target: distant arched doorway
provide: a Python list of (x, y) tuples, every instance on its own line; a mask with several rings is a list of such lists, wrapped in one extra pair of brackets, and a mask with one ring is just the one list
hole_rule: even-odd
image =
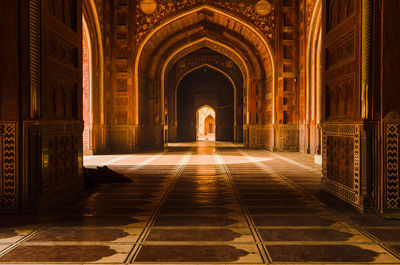
[(197, 141), (214, 141), (216, 140), (215, 133), (216, 123), (215, 125), (216, 117), (215, 110), (209, 106), (203, 106), (197, 110), (196, 118), (197, 122), (196, 127), (197, 137), (196, 135)]
[(204, 125), (205, 118), (210, 114), (204, 116), (204, 120), (200, 126), (197, 118), (198, 110), (205, 106), (211, 107), (215, 111), (214, 120), (215, 127), (214, 128), (216, 141), (234, 141), (234, 122), (235, 110), (234, 106), (235, 98), (235, 92), (232, 82), (223, 74), (212, 68), (206, 66), (195, 70), (184, 77), (179, 84), (177, 90), (177, 128), (178, 142), (192, 142), (197, 140), (197, 128)]

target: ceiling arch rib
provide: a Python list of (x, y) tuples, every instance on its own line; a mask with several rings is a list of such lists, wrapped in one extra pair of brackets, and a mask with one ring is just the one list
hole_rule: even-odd
[[(155, 48), (152, 54), (148, 53), (143, 57), (143, 62), (147, 62), (148, 67), (146, 75), (151, 78), (154, 78), (159, 72), (158, 66), (162, 65), (162, 61), (178, 48), (185, 45), (190, 42), (193, 42), (198, 39), (202, 39), (206, 38), (215, 40), (228, 46), (238, 54), (245, 59), (246, 64), (248, 65), (252, 72), (254, 77), (261, 76), (263, 66), (256, 53), (254, 53), (255, 48), (244, 42), (236, 39), (238, 41), (233, 41), (224, 36), (211, 31), (211, 29), (207, 29), (200, 25), (201, 31), (197, 30), (194, 34), (190, 34), (195, 31), (192, 28), (182, 33), (180, 33), (175, 36), (169, 36), (168, 40), (161, 43)], [(197, 47), (193, 46), (192, 49), (193, 52)], [(197, 44), (200, 49), (202, 44)], [(218, 52), (223, 53), (223, 50)], [(213, 45), (207, 45), (210, 47)], [(144, 66), (142, 69), (146, 69)]]
[[(236, 32), (224, 27), (224, 23), (219, 20), (217, 22), (211, 21), (201, 21), (200, 24), (191, 24), (185, 28), (178, 28), (174, 27), (173, 33), (165, 28), (151, 38), (151, 45), (147, 46), (142, 55), (141, 63), (147, 63), (151, 69), (149, 70), (149, 75), (151, 78), (155, 75), (157, 66), (162, 65), (156, 61), (158, 61), (168, 57), (169, 53), (173, 50), (175, 46), (180, 46), (197, 38), (197, 39), (205, 37), (212, 39), (216, 39), (230, 46), (244, 57), (246, 57), (249, 65), (255, 65), (254, 78), (264, 79), (265, 73), (264, 69), (270, 70), (269, 71), (270, 76), (272, 72), (270, 65), (271, 60), (264, 46), (260, 45), (258, 41), (254, 41), (254, 36), (247, 34), (248, 41), (241, 34), (245, 31), (235, 26)], [(142, 71), (147, 67), (142, 67)]]

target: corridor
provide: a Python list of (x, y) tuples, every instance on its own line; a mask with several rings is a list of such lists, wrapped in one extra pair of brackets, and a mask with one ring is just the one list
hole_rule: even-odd
[[(175, 264), (179, 263), (192, 264), (261, 264), (265, 263), (282, 264), (371, 264), (399, 264), (400, 238), (400, 221), (385, 219), (372, 215), (361, 215), (338, 200), (319, 190), (321, 168), (314, 164), (311, 156), (293, 153), (273, 153), (263, 150), (242, 149), (240, 145), (230, 143), (201, 142), (188, 144), (172, 144), (166, 152), (125, 155), (93, 156), (85, 157), (85, 167), (105, 165), (131, 178), (133, 183), (103, 184), (96, 191), (81, 198), (74, 203), (39, 215), (3, 217), (0, 223), (0, 264), (16, 263), (63, 264)], [(11, 222), (16, 227), (8, 227)]]

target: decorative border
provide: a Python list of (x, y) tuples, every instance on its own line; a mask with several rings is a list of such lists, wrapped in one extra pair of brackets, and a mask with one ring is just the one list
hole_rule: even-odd
[(400, 187), (399, 178), (399, 147), (400, 127), (400, 123), (385, 123), (385, 130), (386, 142), (385, 140), (386, 148), (386, 197), (386, 207), (391, 210), (395, 209), (399, 209), (400, 204), (399, 185)]
[(18, 128), (16, 123), (8, 122), (0, 122), (0, 150), (2, 154), (0, 164), (1, 168), (0, 173), (0, 209), (15, 209), (17, 206), (17, 182), (18, 172), (17, 145), (17, 140)]

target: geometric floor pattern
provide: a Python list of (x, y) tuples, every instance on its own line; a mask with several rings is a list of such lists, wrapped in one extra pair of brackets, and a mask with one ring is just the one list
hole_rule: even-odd
[(105, 165), (133, 179), (133, 183), (104, 184), (97, 190), (68, 205), (37, 215), (3, 217), (0, 223), (0, 264), (270, 264), (400, 264), (400, 221), (372, 215), (363, 215), (319, 189), (321, 167), (315, 164), (311, 156), (292, 153), (271, 153), (264, 150), (250, 150), (231, 143), (198, 142), (189, 144), (173, 144), (165, 152), (140, 154), (85, 157), (85, 166), (90, 167)]

